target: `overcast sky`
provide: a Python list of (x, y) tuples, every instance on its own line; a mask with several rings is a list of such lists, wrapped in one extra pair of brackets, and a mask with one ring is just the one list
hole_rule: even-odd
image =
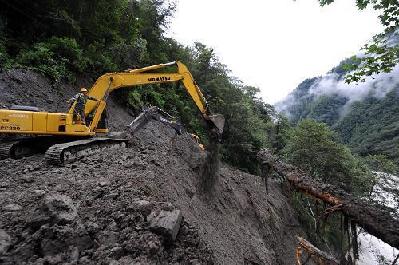
[(177, 11), (171, 22), (169, 35), (186, 45), (192, 45), (195, 41), (199, 41), (215, 49), (222, 63), (226, 64), (233, 74), (246, 84), (256, 86), (261, 89), (261, 95), (266, 102), (274, 103), (282, 99), (302, 81), (307, 78), (324, 74), (342, 60), (355, 54), (374, 35), (382, 31), (377, 15), (373, 10), (359, 11), (355, 5), (355, 0), (337, 0), (330, 6), (321, 8), (316, 0), (216, 0), (178, 0)]

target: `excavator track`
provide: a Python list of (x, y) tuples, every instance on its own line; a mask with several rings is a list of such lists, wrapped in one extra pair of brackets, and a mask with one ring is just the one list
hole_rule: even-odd
[(50, 164), (57, 165), (61, 165), (73, 162), (80, 159), (105, 150), (107, 149), (126, 148), (128, 140), (124, 139), (102, 138), (94, 138), (92, 139), (87, 139), (74, 141), (60, 144), (56, 144), (50, 147), (45, 154), (45, 160)]
[(43, 149), (43, 145), (41, 146), (35, 145), (37, 144), (32, 144), (32, 142), (28, 140), (19, 140), (21, 141), (16, 141), (0, 143), (0, 159), (8, 159), (6, 158), (18, 159), (38, 153)]
[(12, 155), (12, 150), (14, 145), (18, 143), (18, 141), (13, 141), (15, 142), (10, 142), (0, 143), (0, 160), (6, 159), (11, 157)]
[(10, 140), (0, 141), (0, 160), (9, 158), (14, 159), (19, 159), (23, 157), (27, 157), (39, 153), (44, 153), (48, 148), (54, 144), (59, 143), (65, 141), (61, 138), (41, 137), (26, 137), (28, 138), (23, 138)]

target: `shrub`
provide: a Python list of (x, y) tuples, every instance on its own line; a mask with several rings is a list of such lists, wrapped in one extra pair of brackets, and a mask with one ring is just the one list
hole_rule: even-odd
[(23, 50), (16, 59), (18, 64), (38, 70), (56, 81), (59, 81), (65, 79), (72, 82), (74, 78), (74, 73), (84, 71), (86, 67), (86, 60), (83, 59), (82, 55), (82, 51), (76, 41), (75, 39), (52, 37), (46, 41), (36, 43), (28, 50)]
[(364, 158), (365, 163), (373, 170), (376, 171), (381, 171), (392, 174), (397, 174), (399, 171), (398, 165), (396, 164), (386, 156), (384, 155), (369, 155)]
[(6, 47), (3, 41), (0, 40), (0, 70), (10, 68), (12, 65), (12, 61), (8, 54), (6, 50)]
[(111, 72), (115, 72), (119, 69), (117, 65), (112, 58), (112, 53), (108, 52), (105, 46), (99, 42), (95, 42), (91, 44), (85, 49), (84, 57), (87, 59), (87, 65), (89, 72), (97, 73)]
[(138, 91), (134, 90), (130, 91), (129, 90), (128, 97), (128, 104), (136, 113), (140, 111), (143, 106), (143, 101), (142, 103), (141, 95)]

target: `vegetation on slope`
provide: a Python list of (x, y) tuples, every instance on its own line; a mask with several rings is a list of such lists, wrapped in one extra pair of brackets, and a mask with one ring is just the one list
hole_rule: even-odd
[[(191, 47), (187, 47), (170, 38), (165, 37), (165, 32), (175, 9), (174, 1), (163, 0), (149, 0), (75, 1), (51, 1), (47, 0), (31, 1), (22, 0), (17, 2), (1, 1), (0, 20), (0, 68), (25, 67), (39, 71), (51, 78), (56, 82), (75, 82), (76, 78), (90, 76), (93, 80), (103, 73), (179, 60), (187, 65), (209, 101), (211, 109), (216, 113), (222, 113), (227, 118), (222, 149), (222, 155), (225, 160), (254, 173), (257, 169), (254, 157), (257, 149), (271, 145), (270, 137), (274, 126), (270, 115), (274, 115), (273, 107), (264, 103), (257, 97), (258, 89), (243, 84), (231, 75), (227, 67), (220, 62), (212, 49), (201, 43), (196, 43)], [(173, 115), (179, 117), (189, 130), (197, 134), (206, 142), (206, 133), (197, 110), (182, 88), (174, 85), (161, 84), (141, 87), (133, 90), (118, 91), (117, 95), (133, 112), (138, 113), (144, 106), (153, 105), (161, 107)]]
[[(309, 140), (306, 146), (296, 146), (298, 138), (294, 134), (309, 129), (314, 130), (331, 138), (326, 128), (315, 124), (291, 130), (286, 120), (281, 116), (276, 123), (276, 114), (273, 107), (265, 103), (258, 97), (259, 89), (245, 85), (237, 79), (231, 76), (228, 68), (220, 62), (212, 49), (201, 43), (196, 43), (191, 47), (184, 46), (164, 34), (175, 8), (174, 2), (165, 0), (129, 0), (97, 1), (93, 3), (87, 0), (70, 2), (42, 0), (41, 1), (23, 1), (14, 2), (2, 1), (3, 7), (0, 11), (0, 60), (2, 69), (13, 67), (26, 67), (34, 69), (50, 77), (56, 82), (75, 82), (77, 77), (90, 76), (94, 79), (104, 72), (114, 71), (177, 60), (183, 61), (189, 68), (198, 83), (203, 90), (213, 112), (223, 114), (226, 119), (222, 148), (222, 156), (224, 160), (254, 173), (258, 170), (255, 157), (257, 150), (264, 147), (274, 148), (277, 152), (290, 154), (294, 163), (303, 155), (296, 152), (295, 148), (307, 148), (307, 152), (317, 152)], [(176, 116), (187, 126), (188, 130), (199, 135), (203, 142), (207, 141), (205, 130), (199, 114), (191, 100), (181, 87), (167, 84), (138, 87), (133, 90), (118, 91), (117, 95), (133, 112), (138, 113), (145, 106), (156, 105)], [(307, 103), (312, 101), (313, 97), (308, 97), (307, 90), (318, 78), (305, 81), (296, 91), (300, 100), (304, 99), (304, 104), (294, 111), (300, 119), (307, 116), (318, 117), (320, 112), (326, 113), (322, 121), (333, 124), (339, 114), (335, 112), (330, 115), (330, 110), (336, 110), (331, 105), (344, 103), (345, 99), (321, 98), (311, 109), (306, 109)], [(310, 170), (318, 177), (335, 167), (331, 172), (339, 172), (346, 178), (354, 172), (342, 173), (352, 167), (342, 164), (339, 160), (351, 160), (345, 163), (354, 163), (348, 151), (343, 147), (332, 144), (328, 141), (319, 143), (325, 149), (331, 149), (332, 156), (336, 156), (337, 163), (324, 165), (316, 175), (316, 167), (321, 165), (312, 165), (310, 161), (301, 161), (308, 164), (305, 169)], [(325, 180), (329, 180), (329, 175), (325, 175)], [(346, 185), (353, 180), (346, 180)]]
[[(305, 80), (293, 91), (288, 99), (280, 104), (280, 108), (283, 108), (292, 123), (297, 124), (304, 119), (312, 119), (316, 121), (325, 123), (337, 133), (341, 142), (348, 145), (354, 153), (366, 157), (366, 161), (369, 162), (378, 158), (382, 165), (388, 165), (384, 162), (388, 159), (397, 162), (399, 161), (399, 139), (397, 135), (399, 131), (399, 109), (397, 103), (399, 96), (398, 84), (396, 80), (390, 76), (382, 76), (377, 81), (373, 80), (368, 81), (364, 87), (353, 90), (356, 93), (363, 93), (364, 97), (354, 98), (351, 99), (338, 91), (332, 93), (330, 88), (320, 88), (320, 83), (327, 77), (318, 77)], [(333, 75), (337, 82), (343, 82), (345, 71), (343, 68), (345, 61), (331, 71), (328, 75)], [(375, 163), (368, 163), (375, 169), (382, 169)], [(389, 166), (386, 169), (392, 173), (392, 166)]]
[[(286, 118), (281, 117), (276, 121), (277, 115), (273, 107), (263, 102), (258, 96), (259, 89), (244, 84), (232, 76), (229, 70), (217, 57), (212, 49), (201, 43), (196, 43), (191, 47), (187, 47), (170, 38), (165, 37), (165, 31), (174, 12), (174, 2), (165, 0), (106, 0), (92, 1), (84, 0), (60, 1), (41, 0), (35, 1), (10, 1), (0, 0), (0, 69), (5, 70), (10, 68), (21, 67), (33, 69), (46, 75), (56, 82), (66, 82), (73, 83), (81, 77), (94, 79), (105, 72), (116, 71), (179, 60), (187, 65), (209, 101), (211, 109), (216, 113), (222, 113), (227, 120), (223, 136), (222, 155), (224, 160), (243, 169), (254, 172), (258, 170), (255, 155), (260, 148), (267, 147), (272, 148), (288, 160), (311, 173), (314, 177), (339, 186), (349, 191), (360, 193), (367, 191), (370, 178), (369, 170), (344, 146), (338, 142), (336, 137), (325, 125), (312, 121), (304, 120), (295, 128), (291, 128)], [(323, 122), (340, 130), (339, 122), (350, 124), (341, 128), (352, 128), (341, 135), (349, 135), (344, 141), (350, 144), (355, 150), (360, 138), (366, 133), (358, 115), (371, 106), (358, 106), (359, 113), (341, 122), (339, 109), (347, 103), (347, 98), (337, 95), (317, 97), (309, 93), (309, 88), (320, 79), (314, 78), (304, 81), (293, 94), (295, 101), (290, 112), (293, 121), (298, 122), (308, 117)], [(140, 112), (143, 107), (150, 105), (159, 106), (180, 119), (190, 131), (200, 136), (203, 142), (207, 142), (205, 130), (195, 106), (180, 86), (162, 84), (141, 87), (131, 90), (123, 90), (116, 93), (123, 103), (135, 113)], [(340, 242), (337, 223), (328, 226), (330, 242)], [(303, 208), (303, 214), (309, 212), (304, 200), (299, 199), (298, 206)], [(333, 71), (342, 77), (345, 72), (339, 67)], [(370, 163), (381, 160), (378, 156), (370, 157)], [(385, 116), (378, 116), (374, 121), (385, 119)], [(392, 101), (396, 98), (392, 95)]]
[(330, 183), (347, 191), (352, 192), (366, 192), (370, 191), (371, 179), (371, 173), (366, 166), (362, 164), (360, 160), (353, 156), (348, 148), (338, 142), (335, 134), (330, 130), (326, 124), (317, 122), (312, 120), (303, 120), (291, 132), (289, 141), (284, 150), (285, 155), (291, 163), (303, 169), (314, 177), (321, 180), (326, 183)]

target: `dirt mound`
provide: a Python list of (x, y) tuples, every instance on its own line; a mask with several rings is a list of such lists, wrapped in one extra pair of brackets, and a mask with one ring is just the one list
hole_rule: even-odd
[[(303, 234), (288, 200), (282, 193), (278, 183), (271, 182), (267, 195), (263, 183), (259, 177), (248, 174), (222, 164), (216, 185), (211, 194), (202, 192), (202, 166), (207, 156), (188, 134), (177, 135), (175, 130), (158, 121), (151, 121), (133, 136), (130, 147), (113, 150), (87, 157), (63, 167), (55, 167), (45, 164), (41, 155), (16, 161), (10, 159), (1, 161), (0, 182), (0, 204), (3, 208), (0, 214), (0, 263), (13, 264), (114, 264), (293, 264), (296, 243), (295, 234)], [(175, 241), (171, 240), (170, 236), (155, 227), (153, 223), (154, 216), (181, 211), (183, 219)], [(0, 83), (1, 95), (0, 101), (8, 103), (11, 99), (3, 99), (4, 84)]]
[[(110, 154), (98, 156), (61, 168), (52, 168), (43, 163), (42, 156), (27, 158), (20, 161), (5, 160), (2, 168), (0, 200), (3, 209), (0, 217), (1, 229), (11, 239), (5, 240), (0, 264), (22, 264), (26, 262), (30, 264), (174, 264), (213, 264), (213, 255), (199, 235), (197, 229), (185, 221), (181, 224), (176, 241), (172, 242), (167, 236), (154, 230), (148, 216), (161, 210), (165, 212), (174, 210), (176, 207), (169, 203), (156, 201), (151, 197), (144, 195), (148, 190), (144, 187), (138, 187), (132, 181), (135, 177), (117, 176), (121, 172), (115, 169), (121, 165), (113, 159), (126, 150), (116, 150), (112, 157), (113, 162), (100, 162)], [(106, 167), (113, 165), (114, 173), (109, 167), (109, 171), (101, 173), (102, 164)]]

